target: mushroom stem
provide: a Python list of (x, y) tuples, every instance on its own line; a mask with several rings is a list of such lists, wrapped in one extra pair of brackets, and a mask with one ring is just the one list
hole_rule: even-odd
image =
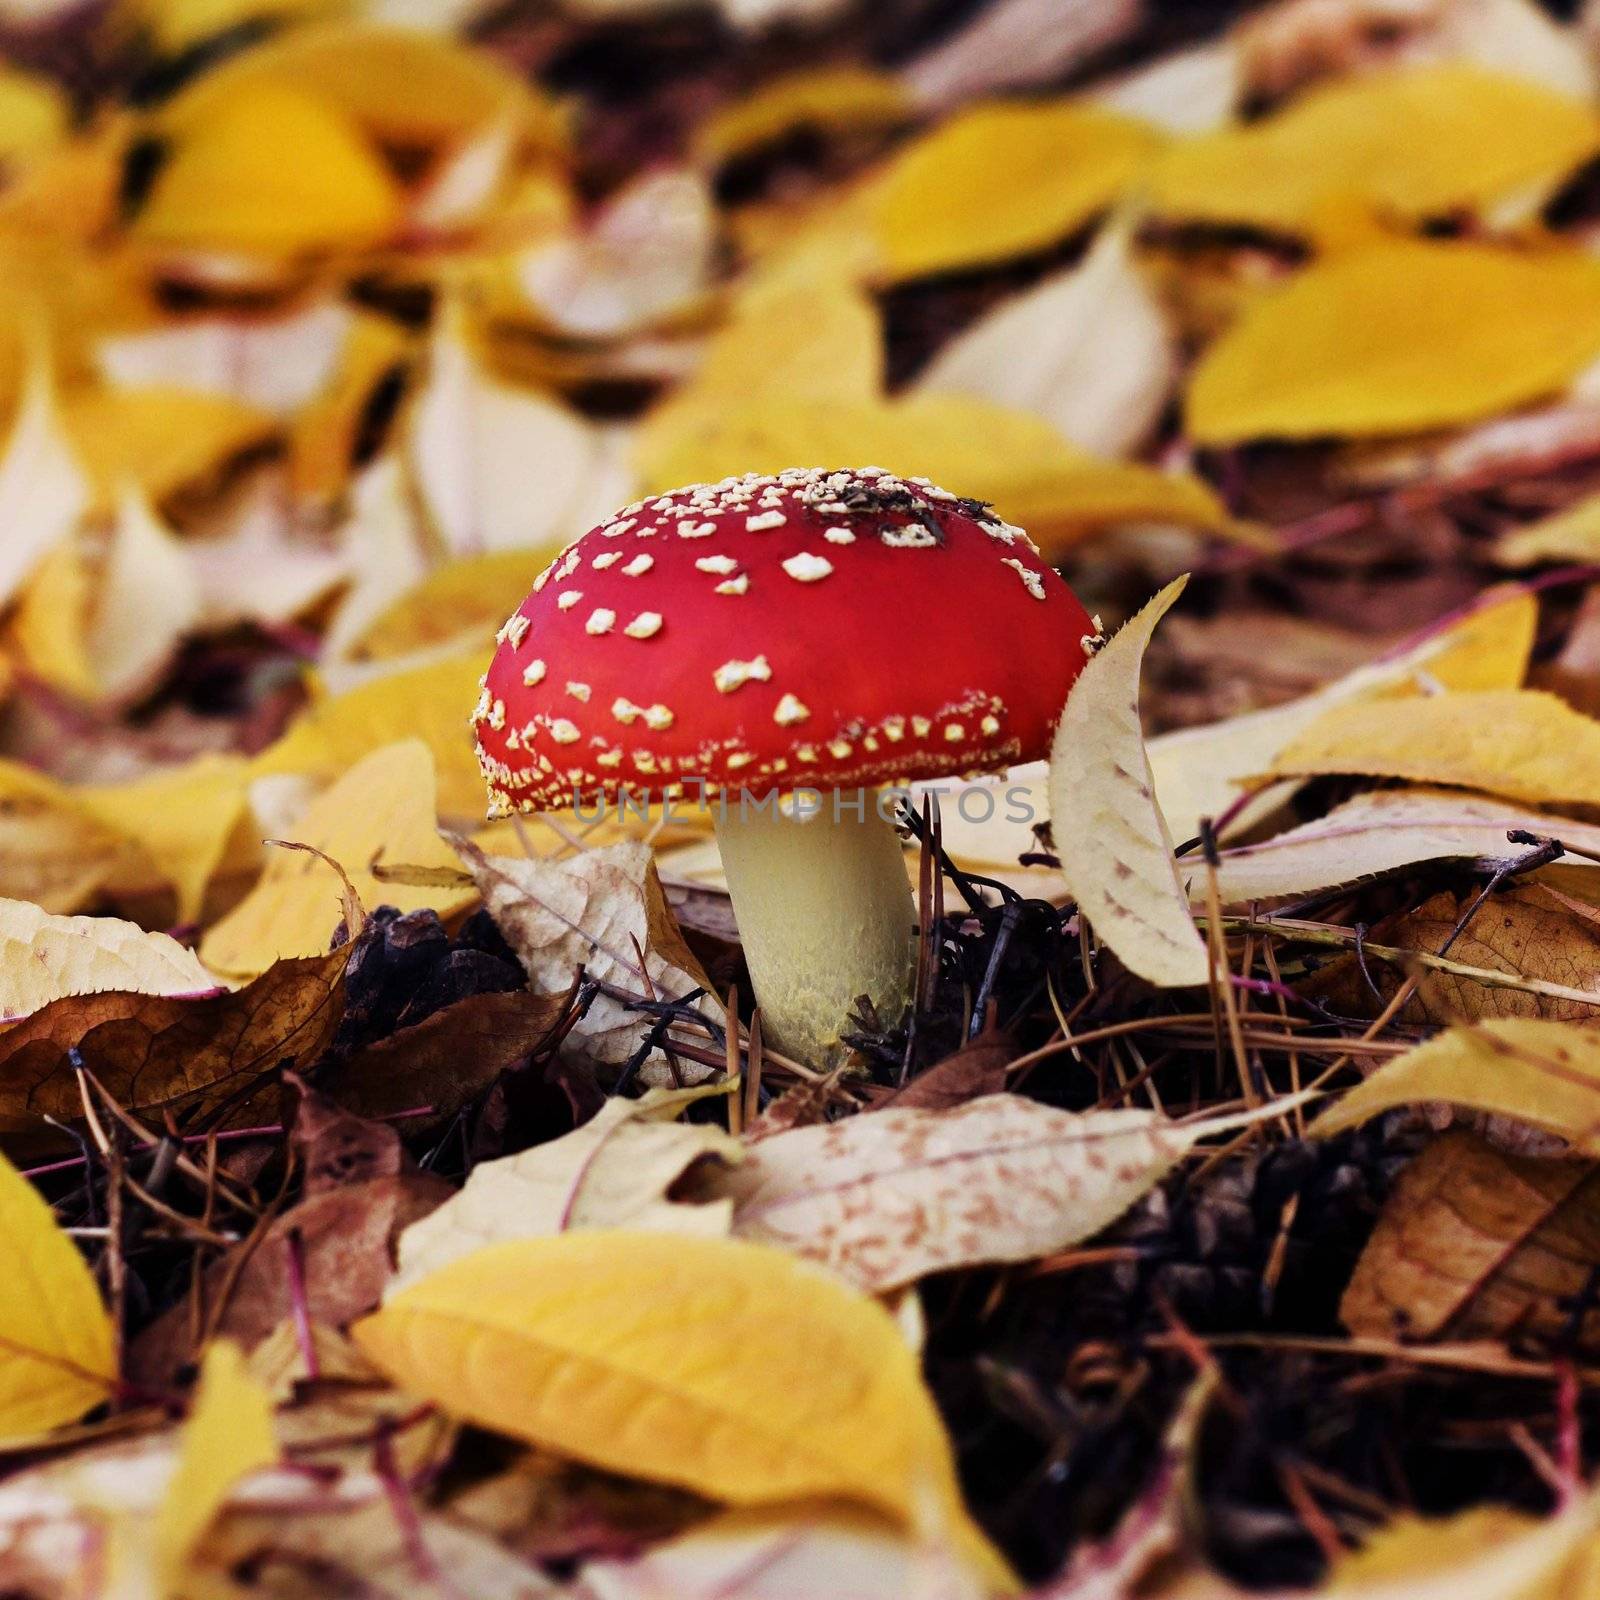
[(859, 997), (865, 995), (885, 1022), (896, 1023), (912, 997), (914, 904), (898, 838), (891, 824), (878, 814), (876, 791), (826, 794), (810, 816), (732, 795), (718, 811), (716, 835), (765, 1035), (781, 1052), (819, 1068), (833, 1065), (845, 1052), (839, 1038)]

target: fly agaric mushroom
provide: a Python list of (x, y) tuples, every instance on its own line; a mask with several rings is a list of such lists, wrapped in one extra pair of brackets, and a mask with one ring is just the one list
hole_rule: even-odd
[[(881, 1019), (897, 1021), (911, 995), (915, 914), (898, 838), (875, 790), (885, 784), (987, 771), (1040, 756), (1097, 629), (1022, 530), (930, 483), (868, 468), (856, 471), (794, 470), (687, 488), (629, 505), (566, 547), (504, 627), (473, 719), (494, 815), (604, 801), (711, 796), (728, 887), (767, 1037), (788, 1054), (819, 1065), (836, 1056), (853, 1005), (865, 995)], [(816, 800), (784, 811), (775, 796), (797, 790)]]

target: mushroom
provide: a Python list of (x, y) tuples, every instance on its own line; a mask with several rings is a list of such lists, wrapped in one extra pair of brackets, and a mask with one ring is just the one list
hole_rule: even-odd
[(866, 468), (754, 474), (674, 491), (627, 506), (565, 548), (503, 628), (473, 721), (494, 815), (608, 801), (709, 797), (736, 919), (767, 1036), (784, 1053), (819, 1066), (838, 1059), (851, 1012), (863, 995), (881, 1020), (898, 1022), (910, 998), (916, 914), (885, 784), (983, 772), (1039, 757), (1097, 631), (1082, 607), (1019, 527), (924, 480)]

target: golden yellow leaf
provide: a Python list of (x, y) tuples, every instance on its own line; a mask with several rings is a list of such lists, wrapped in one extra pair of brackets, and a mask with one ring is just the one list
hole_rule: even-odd
[(1031, 103), (990, 103), (959, 113), (897, 154), (886, 170), (870, 183), (868, 206), (884, 277), (897, 280), (1004, 260), (1052, 245), (1082, 226), (1120, 194), (1160, 146), (1162, 137), (1151, 127), (1081, 100)]
[(116, 1376), (112, 1326), (88, 1266), (75, 1244), (62, 1231), (37, 1189), (0, 1155), (0, 1275), (9, 1287), (0, 1301), (0, 1436), (32, 1435), (75, 1420), (108, 1397)]
[(1561, 510), (1502, 536), (1493, 547), (1493, 558), (1502, 567), (1517, 568), (1557, 562), (1594, 563), (1600, 560), (1600, 494), (1583, 497)]
[(486, 640), (525, 598), (539, 572), (559, 554), (560, 545), (554, 541), (538, 549), (500, 551), (444, 564), (384, 609), (352, 644), (350, 653), (358, 658), (390, 660), (476, 634)]
[(152, 502), (160, 504), (177, 491), (201, 482), (246, 452), (269, 441), (275, 426), (271, 416), (241, 400), (163, 385), (79, 389), (63, 398), (62, 419), (70, 445), (94, 484), (98, 509), (108, 509), (129, 483), (137, 485)]
[(1153, 208), (1179, 217), (1292, 231), (1304, 228), (1330, 202), (1353, 200), (1411, 219), (1440, 216), (1546, 188), (1600, 151), (1600, 119), (1586, 103), (1526, 81), (1457, 62), (1359, 76), (1310, 91), (1267, 119), (1173, 144), (1150, 165), (1149, 188)]
[(1159, 986), (1204, 985), (1210, 972), (1207, 949), (1194, 924), (1173, 853), (1173, 842), (1155, 792), (1137, 709), (1142, 660), (1154, 629), (1186, 585), (1187, 576), (1165, 587), (1087, 663), (1069, 693), (1051, 748), (1049, 787), (1052, 831), (1065, 882), (1094, 930), (1130, 969)]
[(1396, 1107), (1438, 1101), (1477, 1111), (1497, 1113), (1567, 1139), (1580, 1153), (1600, 1154), (1600, 1033), (1588, 1026), (1562, 1021), (1523, 1018), (1493, 1020), (1451, 1029), (1401, 1055), (1392, 1057), (1315, 1120), (1310, 1131), (1319, 1136), (1331, 1135)]
[[(421, 888), (375, 879), (371, 866), (378, 857), (387, 865), (456, 869), (458, 859), (437, 835), (434, 761), (425, 743), (408, 738), (376, 750), (359, 761), (309, 806), (290, 833), (294, 842), (309, 845), (340, 864), (367, 909), (384, 902), (405, 911), (429, 907), (446, 915), (472, 902), (473, 892), (456, 888)], [(274, 849), (259, 883), (243, 901), (209, 930), (201, 944), (202, 957), (211, 968), (240, 978), (257, 976), (281, 958), (325, 952), (340, 918), (341, 883), (328, 863), (304, 850)]]
[(796, 462), (868, 462), (905, 475), (923, 475), (962, 494), (993, 502), (1006, 518), (1027, 528), (1049, 555), (1098, 530), (1129, 523), (1173, 524), (1218, 532), (1234, 532), (1236, 526), (1216, 496), (1197, 478), (1132, 463), (1104, 462), (1074, 448), (1044, 419), (958, 395), (928, 395), (897, 402), (799, 401), (761, 395), (738, 407), (701, 407), (675, 412), (641, 438), (643, 491), (649, 493), (748, 471), (776, 472)]
[(171, 135), (171, 153), (132, 226), (135, 238), (160, 247), (294, 256), (303, 252), (370, 246), (393, 232), (402, 218), (401, 196), (377, 154), (351, 119), (304, 88), (266, 81), (221, 101), (208, 97), (203, 109), (191, 108)]
[(1519, 687), (1526, 673), (1538, 620), (1537, 600), (1525, 590), (1488, 591), (1473, 611), (1447, 621), (1402, 654), (1367, 665), (1301, 699), (1213, 724), (1173, 731), (1150, 740), (1148, 750), (1163, 810), (1180, 838), (1194, 835), (1201, 817), (1217, 818), (1238, 800), (1245, 783), (1270, 765), (1274, 757), (1331, 707), (1341, 702), (1420, 693), (1437, 685), (1453, 691), (1504, 690)]
[(10, 636), (28, 671), (46, 683), (80, 699), (91, 700), (99, 693), (99, 682), (90, 659), (86, 640), (92, 584), (88, 568), (75, 540), (69, 536), (44, 554), (23, 587), (10, 627)]
[(278, 1460), (272, 1402), (258, 1379), (253, 1376), (238, 1345), (229, 1339), (216, 1339), (206, 1348), (193, 1405), (182, 1435), (178, 1460), (158, 1511), (154, 1536), (157, 1567), (168, 1590), (182, 1578), (187, 1562), (240, 1479)]
[(493, 647), (492, 636), (486, 636), (480, 647), (417, 666), (400, 665), (397, 670), (336, 695), (319, 698), (295, 721), (281, 739), (255, 759), (255, 774), (299, 773), (320, 783), (330, 783), (362, 757), (397, 740), (415, 738), (428, 744), (437, 770), (439, 810), (450, 817), (481, 818), (487, 806), (483, 782), (464, 720), (476, 699)]
[(198, 921), (207, 887), (245, 814), (251, 763), (236, 755), (205, 754), (183, 766), (119, 784), (73, 789), (71, 798), (91, 816), (140, 847), (162, 878), (176, 889), (178, 922)]
[(8, 68), (0, 70), (0, 163), (24, 160), (50, 148), (64, 136), (69, 122), (69, 105), (59, 86), (48, 79)]
[(695, 133), (694, 148), (697, 158), (715, 167), (800, 129), (855, 133), (892, 129), (914, 116), (914, 106), (905, 86), (895, 77), (860, 66), (834, 66), (799, 72), (776, 79), (746, 97), (714, 111)]
[(874, 1301), (781, 1251), (746, 1243), (652, 1232), (582, 1230), (490, 1246), (413, 1284), (352, 1330), (361, 1350), (400, 1385), (461, 1417), (615, 1472), (675, 1484), (739, 1506), (817, 1498), (849, 1501), (879, 1511), (901, 1525), (950, 1530), (993, 1579), (1010, 1584), (1003, 1563), (966, 1516), (947, 1439), (910, 1351), (891, 1317)]
[(1225, 445), (1263, 437), (1365, 436), (1439, 428), (1473, 421), (1558, 392), (1600, 353), (1600, 262), (1574, 252), (1518, 253), (1483, 244), (1393, 243), (1310, 266), (1281, 290), (1259, 299), (1204, 355), (1192, 378), (1186, 410), (1189, 433), (1204, 445)]
[(1300, 777), (1336, 773), (1395, 778), (1485, 791), (1536, 805), (1571, 804), (1600, 805), (1600, 723), (1579, 713), (1551, 693), (1531, 689), (1423, 696), (1385, 702), (1380, 706), (1352, 704), (1336, 705), (1279, 752), (1267, 775)]
[(91, 817), (68, 787), (20, 763), (0, 760), (0, 897), (33, 902), (51, 913), (66, 914), (82, 908), (119, 868), (128, 850), (122, 834)]

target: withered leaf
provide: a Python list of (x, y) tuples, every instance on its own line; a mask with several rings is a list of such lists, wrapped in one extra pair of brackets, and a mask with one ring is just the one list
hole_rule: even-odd
[(343, 1010), (343, 973), (351, 949), (347, 945), (318, 956), (280, 961), (242, 990), (195, 999), (110, 992), (59, 999), (0, 1035), (0, 1133), (14, 1149), (54, 1148), (63, 1140), (44, 1118), (75, 1125), (82, 1117), (81, 1097), (69, 1050), (119, 1104), (135, 1113), (169, 1112), (181, 1119), (215, 1111), (227, 1101), (226, 1122), (237, 1124), (276, 1092), (280, 1070), (303, 1070), (320, 1056), (331, 1041)]
[(1005, 1029), (991, 1026), (957, 1050), (907, 1082), (883, 1101), (882, 1107), (934, 1109), (946, 1109), (1006, 1089), (1007, 1066), (1020, 1052), (1016, 1039)]
[(1363, 1252), (1340, 1306), (1341, 1320), (1354, 1335), (1423, 1340), (1571, 1336), (1575, 1307), (1587, 1345), (1600, 1336), (1600, 1310), (1583, 1307), (1583, 1289), (1600, 1255), (1600, 1164), (1583, 1160), (1550, 1160), (1505, 1153), (1464, 1130), (1452, 1130), (1428, 1146), (1403, 1172)]
[(408, 1128), (426, 1127), (446, 1119), (508, 1069), (543, 1045), (565, 1010), (566, 997), (516, 990), (470, 995), (360, 1051), (330, 1079), (341, 1101), (371, 1118), (427, 1108), (426, 1114), (407, 1119)]
[(322, 1192), (287, 1210), (260, 1235), (244, 1241), (207, 1267), (196, 1297), (186, 1296), (153, 1323), (129, 1350), (129, 1366), (137, 1381), (165, 1385), (192, 1359), (195, 1328), (233, 1338), (249, 1351), (295, 1311), (290, 1281), (296, 1252), (304, 1284), (304, 1305), (312, 1322), (340, 1329), (376, 1307), (394, 1270), (394, 1244), (403, 1229), (442, 1202), (453, 1191), (445, 1181), (426, 1174), (409, 1174), (372, 1180)]

